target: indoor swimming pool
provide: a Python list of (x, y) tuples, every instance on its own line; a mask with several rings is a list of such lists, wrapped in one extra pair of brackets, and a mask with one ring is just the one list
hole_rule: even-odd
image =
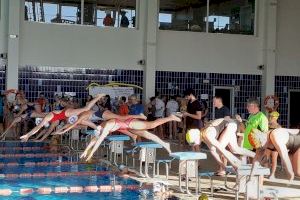
[(26, 143), (12, 142), (0, 142), (0, 199), (15, 200), (72, 200), (119, 199), (153, 199), (151, 190), (151, 186), (145, 186), (134, 180), (117, 176), (111, 170), (106, 164), (87, 164), (79, 161), (71, 160), (71, 155), (67, 155), (49, 153), (44, 147), (45, 143), (38, 143), (30, 142)]

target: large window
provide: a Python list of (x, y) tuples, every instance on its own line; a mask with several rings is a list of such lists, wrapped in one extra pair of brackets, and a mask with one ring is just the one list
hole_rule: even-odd
[(254, 26), (255, 0), (210, 0), (208, 21), (209, 25), (209, 32), (225, 33), (244, 34), (250, 34), (250, 35), (254, 34)]
[(185, 31), (189, 31), (206, 32), (206, 24), (204, 20), (207, 15), (207, 0), (160, 0), (159, 26), (160, 29), (169, 30)]
[[(160, 0), (159, 27), (162, 30), (193, 31), (203, 32), (222, 33), (244, 34), (253, 35), (254, 33), (255, 9), (255, 0), (184, 0)], [(207, 4), (209, 1), (209, 7)]]
[(93, 25), (101, 27), (114, 27), (135, 28), (136, 26), (135, 22), (136, 10), (136, 0), (122, 0), (84, 0), (83, 2), (80, 0), (25, 0), (25, 20), (30, 21), (50, 23), (67, 23), (72, 24)]

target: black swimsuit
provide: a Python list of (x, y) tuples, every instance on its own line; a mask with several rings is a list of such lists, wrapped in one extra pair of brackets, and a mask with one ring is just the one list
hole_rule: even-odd
[(104, 111), (101, 111), (99, 110), (95, 112), (94, 115), (99, 118), (103, 118), (103, 115)]
[[(300, 147), (300, 132), (297, 134), (289, 134), (289, 138), (287, 143), (286, 146), (289, 151), (288, 153), (290, 154), (294, 154)], [(266, 148), (272, 151), (278, 151), (275, 148), (275, 147), (271, 148)]]
[(289, 135), (289, 139), (286, 145), (288, 150), (289, 150), (290, 155), (291, 154), (294, 154), (300, 147), (300, 134), (298, 133), (297, 135), (291, 134)]
[(35, 106), (33, 105), (28, 105), (27, 103), (27, 107), (26, 112), (28, 118), (31, 118), (31, 115), (35, 109)]

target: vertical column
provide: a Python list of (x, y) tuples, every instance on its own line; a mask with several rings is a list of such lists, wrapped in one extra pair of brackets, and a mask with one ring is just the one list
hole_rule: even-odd
[(263, 23), (261, 27), (264, 31), (260, 33), (263, 35), (262, 46), (263, 49), (262, 54), (263, 65), (264, 65), (262, 76), (262, 93), (261, 95), (263, 100), (267, 95), (273, 95), (275, 91), (275, 85), (276, 63), (276, 34), (277, 12), (277, 0), (264, 0), (262, 5), (263, 9), (260, 9), (261, 13), (260, 12), (261, 17), (263, 14)]
[(0, 52), (1, 54), (6, 53), (7, 53), (7, 47), (8, 41), (7, 43), (8, 27), (8, 0), (2, 0), (1, 3), (0, 10), (1, 8), (0, 12), (1, 16), (0, 14)]
[[(158, 17), (158, 0), (141, 0), (140, 3), (141, 3), (140, 8), (142, 8), (140, 14), (145, 16), (140, 18), (139, 25), (140, 23), (140, 28), (144, 30), (144, 56), (145, 60), (144, 71), (144, 89), (143, 94), (145, 103), (150, 97), (155, 95), (155, 77), (157, 57), (156, 56), (157, 41)], [(143, 10), (145, 12), (142, 14)]]
[(6, 88), (10, 89), (14, 88), (18, 89), (18, 77), (19, 57), (19, 45), (20, 23), (20, 17), (23, 16), (22, 11), (23, 11), (22, 6), (24, 5), (24, 1), (19, 1), (5, 0), (8, 1), (8, 36), (7, 34), (8, 40), (8, 63), (6, 71)]

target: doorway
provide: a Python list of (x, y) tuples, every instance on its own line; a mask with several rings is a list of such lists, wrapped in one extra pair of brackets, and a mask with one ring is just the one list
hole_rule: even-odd
[[(222, 97), (223, 103), (223, 105), (229, 108), (231, 116), (233, 116), (234, 110), (234, 87), (218, 86), (214, 86), (213, 91), (213, 96), (218, 96)], [(215, 107), (213, 107), (213, 114), (212, 116), (214, 120), (215, 118)]]
[(299, 111), (298, 113), (299, 107), (299, 102), (298, 104), (300, 97), (300, 90), (289, 90), (289, 94), (288, 115), (288, 127), (292, 128), (296, 128), (297, 126), (299, 129), (300, 124)]

